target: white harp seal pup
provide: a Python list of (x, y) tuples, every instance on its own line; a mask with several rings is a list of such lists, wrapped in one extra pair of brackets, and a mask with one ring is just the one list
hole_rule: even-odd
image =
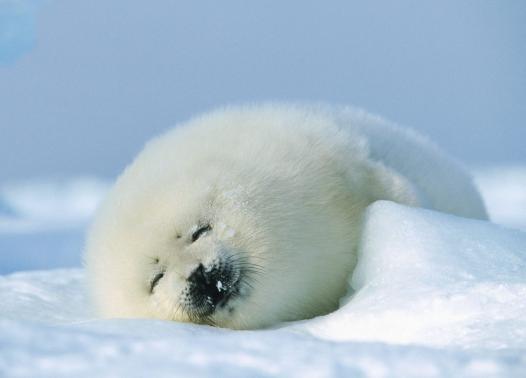
[(348, 278), (356, 264), (356, 253), (364, 211), (374, 201), (387, 200), (473, 218), (486, 219), (484, 205), (468, 174), (454, 161), (423, 137), (363, 111), (348, 107), (335, 107), (320, 105), (256, 104), (223, 108), (191, 119), (150, 142), (118, 179), (99, 210), (87, 238), (85, 261), (91, 293), (102, 317), (151, 318), (206, 324), (235, 329), (253, 329), (328, 313), (338, 308), (340, 298), (346, 294)]

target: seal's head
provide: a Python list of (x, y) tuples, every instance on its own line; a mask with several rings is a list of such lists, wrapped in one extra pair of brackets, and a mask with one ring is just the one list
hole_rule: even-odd
[(88, 237), (86, 262), (94, 299), (102, 314), (109, 317), (147, 317), (201, 323), (240, 329), (263, 327), (281, 321), (309, 318), (336, 309), (341, 296), (345, 294), (348, 276), (354, 265), (361, 215), (373, 195), (370, 181), (375, 178), (365, 161), (359, 138), (350, 138), (324, 117), (268, 107), (256, 109), (244, 108), (221, 111), (196, 119), (151, 142), (133, 163), (120, 177), (100, 210)]

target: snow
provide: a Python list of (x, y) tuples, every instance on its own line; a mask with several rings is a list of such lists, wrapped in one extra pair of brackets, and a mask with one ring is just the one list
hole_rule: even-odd
[(526, 348), (526, 233), (502, 228), (486, 222), (470, 220), (420, 209), (414, 209), (387, 202), (378, 202), (369, 208), (358, 263), (350, 283), (355, 294), (344, 300), (345, 305), (335, 313), (307, 322), (307, 328), (316, 335), (334, 340), (361, 340), (467, 348)]
[(93, 314), (86, 291), (83, 270), (79, 268), (83, 230), (108, 185), (104, 182), (88, 179), (17, 183), (0, 187), (0, 321), (0, 376), (16, 377), (171, 376), (391, 376), (412, 377), (487, 376), (526, 377), (526, 234), (526, 230), (525, 167), (479, 170), (476, 176), (493, 219), (506, 227), (487, 222), (464, 219), (421, 209), (413, 209), (387, 202), (376, 203), (368, 209), (358, 265), (349, 283), (353, 294), (343, 300), (339, 311), (317, 318), (278, 326), (274, 329), (254, 331), (234, 331), (197, 325), (142, 319), (99, 320)]

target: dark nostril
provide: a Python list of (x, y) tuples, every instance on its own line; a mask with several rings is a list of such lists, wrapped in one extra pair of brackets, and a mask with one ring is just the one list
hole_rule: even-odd
[(201, 264), (193, 271), (188, 279), (189, 282), (199, 287), (204, 286), (206, 286), (207, 280), (204, 267), (203, 264)]

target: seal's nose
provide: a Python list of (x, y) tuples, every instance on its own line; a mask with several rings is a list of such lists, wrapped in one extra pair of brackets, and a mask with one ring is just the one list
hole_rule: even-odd
[(228, 293), (227, 287), (223, 283), (230, 281), (229, 277), (225, 277), (225, 273), (214, 267), (208, 270), (201, 263), (192, 273), (188, 279), (190, 294), (194, 303), (201, 306), (205, 304), (213, 308), (224, 301)]

